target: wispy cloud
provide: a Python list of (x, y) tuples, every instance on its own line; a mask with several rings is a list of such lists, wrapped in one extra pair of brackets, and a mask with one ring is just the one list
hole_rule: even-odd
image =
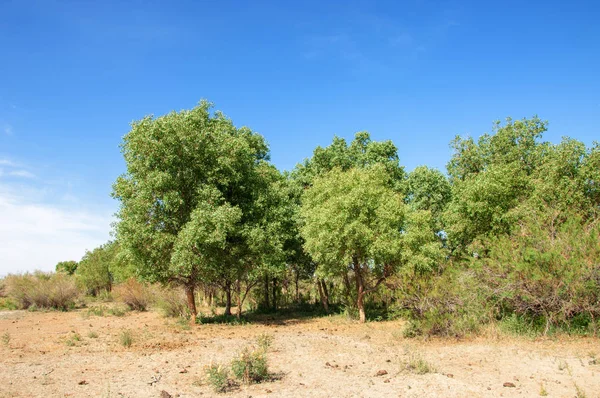
[(52, 270), (57, 262), (65, 260), (79, 260), (84, 254), (86, 249), (91, 249), (107, 241), (109, 237), (110, 225), (112, 219), (110, 213), (105, 214), (83, 210), (71, 210), (63, 208), (58, 205), (36, 202), (32, 203), (24, 201), (23, 197), (12, 194), (10, 187), (0, 184), (0, 258), (0, 275), (36, 270)]
[(11, 125), (7, 124), (5, 124), (3, 128), (3, 130), (5, 134), (10, 136), (14, 134), (13, 127)]
[(32, 271), (36, 269), (51, 271), (57, 262), (65, 260), (79, 260), (85, 253), (86, 249), (92, 249), (107, 241), (110, 236), (113, 209), (100, 209), (70, 194), (66, 194), (50, 184), (43, 176), (39, 178), (24, 165), (17, 166), (15, 162), (7, 159), (0, 159), (4, 169), (0, 171), (0, 198), (0, 277), (9, 273)]
[(30, 179), (35, 178), (35, 175), (32, 173), (26, 170), (15, 170), (8, 173), (6, 173), (10, 176), (17, 177), (26, 178)]
[(11, 161), (7, 159), (0, 158), (0, 165), (9, 166), (16, 166), (16, 164)]

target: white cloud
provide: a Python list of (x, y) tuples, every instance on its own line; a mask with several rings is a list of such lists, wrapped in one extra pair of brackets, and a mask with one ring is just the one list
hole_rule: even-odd
[(8, 173), (7, 174), (7, 175), (16, 177), (29, 178), (35, 178), (35, 175), (32, 173), (28, 171), (24, 170), (15, 170)]
[(7, 159), (0, 159), (0, 165), (11, 166), (17, 166), (14, 163)]
[(53, 270), (57, 262), (65, 260), (79, 260), (84, 254), (86, 249), (92, 249), (109, 240), (110, 225), (112, 218), (109, 212), (94, 212), (83, 210), (64, 209), (59, 206), (41, 202), (28, 202), (24, 198), (14, 194), (14, 190), (9, 187), (0, 185), (0, 275), (30, 271), (37, 269), (48, 271)]
[(9, 135), (13, 135), (13, 129), (11, 125), (5, 124), (3, 129), (5, 134), (11, 136)]

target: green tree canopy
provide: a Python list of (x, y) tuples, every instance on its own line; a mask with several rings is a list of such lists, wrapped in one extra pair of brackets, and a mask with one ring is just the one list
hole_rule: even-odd
[(171, 113), (157, 118), (150, 116), (133, 123), (131, 131), (123, 138), (122, 149), (128, 171), (114, 183), (113, 195), (121, 202), (117, 232), (120, 242), (135, 261), (140, 275), (149, 280), (176, 283), (185, 287), (192, 316), (197, 315), (194, 300), (194, 287), (203, 278), (221, 277), (228, 281), (234, 278), (241, 262), (248, 250), (247, 240), (252, 223), (256, 218), (253, 213), (260, 186), (265, 186), (261, 169), (268, 159), (268, 148), (262, 136), (245, 127), (237, 128), (220, 112), (210, 113), (211, 104), (204, 101), (191, 110)]

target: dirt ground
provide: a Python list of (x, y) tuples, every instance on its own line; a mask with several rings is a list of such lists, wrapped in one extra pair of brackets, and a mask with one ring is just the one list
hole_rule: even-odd
[[(568, 338), (535, 340), (510, 338), (492, 332), (481, 338), (459, 341), (444, 339), (427, 341), (402, 338), (400, 322), (353, 323), (339, 316), (297, 320), (274, 319), (247, 325), (197, 325), (189, 329), (155, 312), (128, 313), (124, 316), (93, 316), (83, 309), (67, 313), (11, 311), (0, 312), (0, 397), (161, 397), (164, 391), (174, 397), (218, 396), (257, 397), (532, 397), (546, 394), (551, 397), (600, 397), (600, 358), (600, 340), (588, 338)], [(228, 363), (241, 348), (251, 343), (263, 332), (274, 337), (269, 358), (273, 381), (238, 388), (225, 394), (216, 394), (204, 381), (204, 366), (213, 362)], [(423, 375), (406, 369), (406, 363), (421, 358), (435, 369)], [(119, 342), (122, 330), (131, 330), (133, 343), (128, 349)]]

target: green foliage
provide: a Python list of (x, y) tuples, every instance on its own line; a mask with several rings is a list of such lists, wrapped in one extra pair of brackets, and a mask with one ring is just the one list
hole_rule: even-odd
[(600, 317), (600, 267), (597, 262), (600, 257), (600, 220), (592, 220), (584, 222), (575, 214), (570, 215), (563, 221), (556, 210), (550, 208), (545, 212), (530, 212), (513, 234), (496, 239), (486, 244), (490, 249), (489, 255), (479, 260), (483, 265), (483, 278), (493, 293), (493, 299), (502, 312), (543, 321), (545, 334), (555, 326), (567, 327), (579, 324), (578, 328), (595, 327), (591, 321)]
[(231, 365), (233, 375), (239, 380), (246, 384), (254, 383), (258, 383), (268, 378), (268, 365), (266, 353), (263, 349), (253, 349), (249, 347), (245, 347), (234, 360), (233, 358)]
[(435, 373), (436, 369), (432, 365), (417, 354), (411, 353), (408, 360), (404, 364), (404, 370), (418, 375), (422, 375), (430, 373)]
[(2, 336), (1, 338), (2, 342), (5, 346), (8, 346), (10, 342), (11, 338), (10, 334), (7, 332), (5, 332)]
[(220, 393), (226, 392), (228, 387), (230, 387), (229, 370), (225, 367), (221, 365), (216, 364), (212, 364), (205, 367), (206, 382), (212, 387), (215, 392)]
[(35, 308), (56, 309), (65, 311), (73, 307), (78, 296), (79, 292), (72, 277), (62, 273), (48, 274), (38, 272), (34, 274), (12, 275), (6, 276), (7, 293), (13, 302), (21, 309), (31, 309)]
[(55, 270), (58, 272), (64, 272), (68, 274), (69, 275), (73, 275), (77, 269), (78, 265), (79, 264), (75, 261), (63, 261), (56, 264)]
[(111, 273), (112, 265), (116, 258), (118, 247), (114, 242), (110, 242), (91, 251), (87, 251), (78, 266), (75, 275), (80, 286), (89, 294), (95, 296), (104, 291), (110, 291), (113, 283), (113, 277)]
[[(369, 169), (353, 169), (347, 172), (336, 169), (325, 175), (314, 180), (313, 186), (304, 193), (301, 214), (304, 224), (301, 229), (305, 242), (305, 248), (320, 265), (319, 272), (323, 275), (338, 275), (345, 271), (348, 264), (352, 263), (354, 257), (358, 257), (359, 261), (375, 273), (382, 274), (384, 264), (397, 262), (401, 252), (401, 231), (404, 219), (404, 205), (401, 196), (389, 188), (389, 176), (380, 168), (376, 167)], [(371, 267), (365, 264), (373, 260)]]
[(87, 338), (91, 338), (94, 339), (99, 337), (98, 333), (94, 331), (90, 331), (87, 336), (89, 337)]
[(473, 271), (456, 268), (447, 268), (442, 274), (424, 275), (419, 276), (413, 273), (407, 273), (401, 276), (396, 282), (394, 293), (396, 300), (393, 311), (409, 320), (407, 327), (403, 332), (405, 337), (426, 336), (434, 335), (452, 337), (460, 337), (477, 332), (482, 324), (489, 322), (491, 310), (487, 302), (486, 291)]
[[(190, 294), (199, 281), (218, 283), (227, 286), (246, 275), (262, 245), (255, 245), (265, 238), (264, 228), (257, 225), (264, 212), (257, 203), (266, 191), (276, 170), (268, 164), (268, 148), (263, 137), (247, 128), (237, 128), (220, 112), (210, 113), (211, 104), (204, 101), (192, 110), (171, 113), (157, 118), (150, 116), (133, 123), (131, 131), (125, 136), (121, 147), (127, 166), (127, 172), (115, 182), (113, 196), (121, 202), (117, 235), (140, 275), (148, 280), (185, 285)], [(196, 308), (189, 308), (195, 316)]]

